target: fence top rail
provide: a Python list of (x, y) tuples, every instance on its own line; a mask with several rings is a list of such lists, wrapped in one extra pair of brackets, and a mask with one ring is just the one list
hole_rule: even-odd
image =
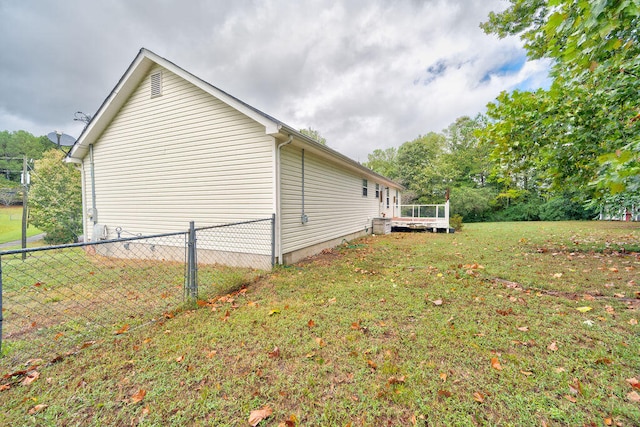
[(399, 206), (402, 207), (437, 207), (444, 206), (447, 204), (403, 204)]
[(140, 240), (144, 240), (153, 238), (174, 237), (172, 236), (187, 235), (186, 230), (181, 232), (177, 232), (131, 237), (125, 238), (104, 240), (88, 242), (76, 243), (48, 246), (28, 248), (0, 251), (0, 256), (34, 252), (70, 248), (93, 246), (111, 243), (115, 243)]

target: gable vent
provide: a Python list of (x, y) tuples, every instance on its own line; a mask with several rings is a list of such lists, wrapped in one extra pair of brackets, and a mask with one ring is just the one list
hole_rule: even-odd
[(150, 78), (151, 86), (151, 97), (157, 97), (162, 95), (162, 73), (160, 72), (156, 72), (158, 73), (151, 74)]

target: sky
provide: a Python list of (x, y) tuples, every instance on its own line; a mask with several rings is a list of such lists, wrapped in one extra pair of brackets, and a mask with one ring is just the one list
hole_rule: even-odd
[(500, 12), (509, 5), (505, 0), (184, 0), (106, 0), (97, 2), (84, 0), (0, 0), (0, 130), (25, 130), (38, 136), (57, 130), (78, 138), (84, 124), (73, 119), (77, 110), (93, 116), (143, 46), (233, 96), (295, 128), (312, 128), (320, 132), (330, 147), (362, 163), (373, 150), (395, 147), (431, 132), (441, 132), (460, 116), (476, 116), (502, 91), (534, 89), (549, 86), (549, 62), (527, 60), (521, 41), (514, 37), (502, 39), (484, 33), (479, 27), (491, 11)]

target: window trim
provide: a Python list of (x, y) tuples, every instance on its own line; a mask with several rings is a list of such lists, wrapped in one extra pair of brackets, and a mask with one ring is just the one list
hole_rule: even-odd
[(363, 178), (362, 181), (362, 197), (368, 197), (368, 180)]

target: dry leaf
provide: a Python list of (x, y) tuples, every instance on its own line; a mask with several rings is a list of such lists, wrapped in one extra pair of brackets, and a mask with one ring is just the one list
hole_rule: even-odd
[(563, 273), (557, 273), (553, 274), (553, 276), (554, 278), (558, 278), (562, 277)]
[(483, 403), (484, 401), (484, 396), (482, 393), (476, 392), (473, 395), (473, 397), (476, 402)]
[(576, 403), (577, 401), (578, 400), (574, 397), (569, 395), (564, 395), (564, 398), (569, 401), (573, 403)]
[(39, 378), (40, 374), (39, 372), (35, 371), (30, 371), (29, 373), (28, 371), (24, 379), (21, 383), (21, 385), (25, 386), (30, 384), (32, 383)]
[(376, 368), (377, 370), (377, 365), (374, 361), (370, 360), (368, 360), (367, 363), (369, 367), (375, 370)]
[(393, 376), (388, 379), (388, 383), (391, 384), (403, 384), (405, 381), (405, 376), (403, 375), (398, 377), (394, 376)]
[(316, 337), (315, 340), (318, 345), (318, 346), (322, 347), (326, 345), (325, 341), (321, 338), (320, 337)]
[(520, 331), (525, 332), (529, 331), (529, 328), (525, 326), (523, 327), (518, 327), (517, 329)]
[(547, 349), (554, 352), (558, 350), (558, 347), (556, 341), (552, 341), (547, 347)]
[(32, 415), (37, 413), (40, 412), (48, 407), (48, 405), (44, 404), (39, 404), (37, 405), (36, 405), (30, 409), (29, 408), (28, 414)]
[(315, 326), (316, 325), (314, 321), (311, 319), (310, 319), (307, 324), (309, 328), (311, 328)]
[(137, 403), (143, 400), (146, 394), (146, 390), (142, 389), (139, 389), (138, 391), (131, 396), (131, 402), (133, 403)]
[(441, 306), (443, 304), (443, 300), (441, 299), (437, 299), (439, 300), (432, 301), (433, 304), (437, 306)]
[(638, 320), (633, 318), (631, 319), (630, 319), (628, 323), (631, 325), (636, 325), (638, 324)]
[(502, 370), (502, 368), (498, 358), (496, 357), (495, 357), (491, 359), (491, 365), (494, 369), (498, 370)]
[(595, 299), (595, 297), (589, 294), (585, 294), (584, 296), (583, 294), (583, 300), (588, 301), (594, 301)]
[(121, 327), (121, 328), (114, 332), (115, 335), (119, 335), (124, 333), (128, 331), (130, 326), (127, 324), (126, 324)]
[(445, 373), (440, 373), (439, 378), (440, 376), (440, 379), (444, 382), (446, 382), (447, 376), (447, 374)]
[(174, 360), (178, 363), (181, 363), (184, 359), (184, 355), (182, 355), (178, 357)]
[(587, 312), (593, 309), (591, 308), (593, 307), (584, 306), (582, 307), (577, 307), (576, 310), (583, 313)]
[(274, 347), (273, 351), (269, 352), (268, 355), (271, 358), (276, 358), (280, 357), (280, 351), (278, 346)]
[(225, 315), (220, 319), (223, 321), (227, 321), (229, 319), (230, 315), (230, 313), (228, 309), (225, 313)]
[(215, 350), (213, 350), (207, 353), (206, 358), (210, 359), (214, 357), (217, 353), (217, 351)]
[(351, 325), (351, 329), (355, 330), (359, 330), (361, 327), (359, 321), (357, 322), (353, 322)]
[(528, 371), (524, 371), (520, 370), (520, 374), (521, 373), (526, 376), (530, 376), (533, 375), (533, 372)]
[(635, 403), (640, 403), (640, 394), (637, 393), (639, 392), (633, 391), (626, 395), (627, 399)]
[(637, 378), (633, 377), (633, 378), (626, 379), (626, 383), (627, 381), (632, 387), (636, 388), (640, 388), (640, 382)]
[(563, 367), (557, 367), (559, 368), (555, 368), (554, 371), (556, 373), (561, 373), (566, 371), (567, 370)]
[(452, 393), (450, 391), (444, 390), (438, 390), (438, 396), (448, 397), (446, 398), (448, 398), (452, 396)]
[(0, 387), (0, 391), (5, 391), (10, 389), (12, 387), (8, 384), (1, 384)]
[(248, 422), (253, 427), (257, 426), (261, 421), (271, 416), (273, 412), (271, 408), (265, 405), (262, 409), (251, 411), (250, 416)]
[(608, 426), (614, 425), (613, 424), (613, 420), (610, 418), (604, 418), (604, 420), (603, 420), (605, 425)]
[(280, 310), (278, 309), (273, 309), (269, 312), (269, 316), (271, 316), (275, 314), (279, 314), (280, 312)]

